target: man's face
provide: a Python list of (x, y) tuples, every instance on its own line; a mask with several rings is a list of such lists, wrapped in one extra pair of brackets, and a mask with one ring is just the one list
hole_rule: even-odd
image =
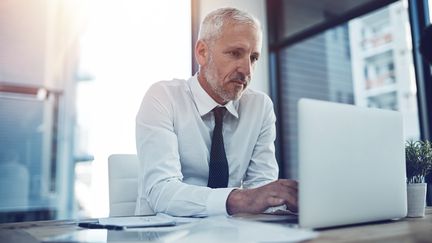
[[(259, 58), (261, 46), (261, 35), (258, 29), (253, 26), (245, 24), (227, 24), (223, 27), (221, 36), (216, 40), (210, 43), (201, 43), (204, 52), (197, 54), (199, 55), (205, 53), (205, 57), (198, 61), (201, 66), (199, 79), (202, 86), (212, 98), (220, 104), (224, 104), (231, 100), (235, 100), (240, 98), (243, 92), (249, 84), (256, 62)], [(197, 51), (200, 48), (198, 43)]]

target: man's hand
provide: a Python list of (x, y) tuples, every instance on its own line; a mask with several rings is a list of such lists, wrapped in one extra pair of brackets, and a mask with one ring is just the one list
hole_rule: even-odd
[(290, 211), (297, 212), (298, 210), (298, 196), (297, 198), (298, 184), (296, 180), (280, 179), (266, 185), (252, 189), (241, 189), (233, 190), (229, 195), (227, 201), (227, 211), (230, 215), (240, 213), (261, 213), (270, 207), (279, 206), (285, 204)]

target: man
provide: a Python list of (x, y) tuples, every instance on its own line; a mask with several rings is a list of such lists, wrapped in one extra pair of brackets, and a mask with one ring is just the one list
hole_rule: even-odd
[(277, 180), (278, 168), (274, 153), (275, 127), (275, 117), (271, 100), (267, 95), (246, 88), (250, 82), (253, 70), (260, 55), (262, 35), (259, 22), (249, 14), (232, 8), (223, 8), (211, 12), (203, 21), (195, 48), (196, 59), (199, 65), (199, 72), (188, 80), (177, 80), (158, 82), (149, 89), (144, 98), (136, 120), (136, 140), (141, 173), (137, 203), (136, 214), (142, 213), (147, 203), (156, 212), (162, 212), (177, 216), (205, 216), (221, 214), (252, 213), (259, 213), (275, 206), (286, 206), (293, 211), (297, 211), (297, 181), (283, 179)]

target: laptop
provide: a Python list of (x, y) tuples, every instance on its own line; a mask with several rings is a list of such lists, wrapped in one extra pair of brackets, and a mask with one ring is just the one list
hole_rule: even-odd
[(367, 108), (344, 104), (308, 99), (301, 99), (298, 103), (299, 175), (299, 226), (310, 228), (324, 228), (345, 225), (393, 219), (405, 217), (407, 212), (405, 163), (403, 125), (402, 117), (399, 112), (387, 110)]

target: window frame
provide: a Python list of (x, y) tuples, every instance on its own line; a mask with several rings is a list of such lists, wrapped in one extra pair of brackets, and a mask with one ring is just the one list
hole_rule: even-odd
[(409, 16), (411, 25), (411, 30), (413, 50), (413, 58), (415, 71), (417, 90), (417, 98), (419, 111), (420, 131), (421, 140), (422, 139), (432, 140), (432, 96), (426, 94), (432, 94), (432, 77), (430, 65), (423, 59), (419, 50), (419, 45), (422, 31), (426, 26), (430, 24), (428, 2), (427, 0), (409, 0), (408, 3)]
[[(278, 119), (276, 126), (278, 133), (275, 143), (277, 157), (280, 169), (279, 176), (286, 179), (285, 168), (287, 165), (283, 159), (286, 158), (282, 145), (286, 143), (282, 135), (285, 131), (281, 121), (282, 94), (281, 83), (281, 58), (280, 56), (281, 50), (319, 34), (336, 26), (344, 23), (352, 19), (366, 14), (400, 0), (385, 0), (373, 1), (358, 8), (352, 10), (343, 15), (325, 22), (316, 25), (306, 29), (287, 38), (279, 38), (279, 24), (278, 20), (281, 15), (283, 0), (267, 0), (267, 25), (269, 37), (269, 61), (270, 95), (274, 103), (275, 112)], [(419, 42), (421, 30), (429, 23), (428, 0), (408, 0), (408, 7), (413, 45), (413, 51), (414, 63), (417, 87), (417, 97), (419, 109), (420, 131), (420, 135), (421, 139), (431, 139), (432, 123), (432, 104), (432, 96), (425, 95), (432, 92), (432, 79), (431, 70), (427, 63), (421, 58), (417, 44), (413, 44)]]

